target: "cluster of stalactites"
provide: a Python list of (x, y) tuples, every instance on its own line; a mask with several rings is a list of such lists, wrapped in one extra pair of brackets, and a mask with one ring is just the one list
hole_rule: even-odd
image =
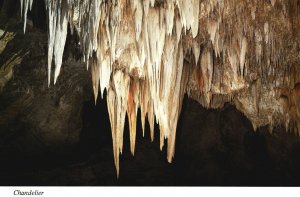
[[(285, 6), (274, 6), (284, 2), (279, 0), (272, 0), (268, 3), (255, 0), (167, 0), (163, 1), (147, 0), (113, 0), (109, 1), (99, 0), (45, 0), (48, 17), (48, 80), (50, 86), (52, 59), (55, 63), (54, 78), (54, 84), (59, 74), (62, 63), (62, 58), (69, 24), (72, 32), (76, 32), (80, 40), (79, 44), (83, 54), (83, 59), (92, 73), (93, 88), (96, 101), (99, 89), (102, 97), (105, 89), (107, 90), (107, 100), (112, 132), (114, 157), (118, 175), (119, 173), (119, 155), (123, 148), (123, 130), (126, 112), (129, 118), (131, 150), (134, 155), (136, 132), (137, 109), (141, 108), (141, 118), (144, 132), (146, 116), (150, 124), (151, 135), (152, 141), (154, 136), (154, 124), (155, 120), (160, 126), (160, 148), (164, 146), (164, 138), (168, 139), (168, 159), (170, 163), (174, 155), (175, 147), (176, 128), (182, 101), (189, 75), (184, 65), (184, 59), (192, 54), (197, 70), (197, 88), (205, 98), (204, 102), (206, 106), (210, 105), (213, 94), (225, 95), (246, 88), (246, 77), (263, 64), (268, 64), (267, 73), (275, 70), (271, 65), (279, 63), (280, 57), (276, 45), (275, 33), (276, 24), (271, 22), (271, 18), (265, 17), (264, 21), (255, 19), (262, 13), (271, 13), (275, 10), (282, 9), (282, 15), (277, 15), (280, 20), (286, 17), (284, 13)], [(32, 4), (32, 0), (21, 0), (22, 10), (25, 22), (27, 10)], [(216, 64), (219, 60), (223, 64)]]

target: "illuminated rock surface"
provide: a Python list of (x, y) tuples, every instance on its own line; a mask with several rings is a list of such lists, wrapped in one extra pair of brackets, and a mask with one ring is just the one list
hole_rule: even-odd
[[(165, 139), (167, 139), (167, 160), (171, 163), (175, 153), (177, 123), (181, 112), (182, 102), (185, 93), (206, 108), (221, 108), (226, 101), (234, 104), (251, 122), (255, 130), (259, 127), (269, 125), (271, 133), (274, 126), (284, 125), (286, 130), (297, 134), (300, 130), (299, 87), (300, 75), (298, 50), (299, 46), (299, 6), (296, 0), (274, 0), (270, 1), (248, 0), (165, 0), (129, 0), (112, 1), (70, 0), (45, 0), (48, 29), (47, 49), (48, 83), (51, 90), (57, 89), (55, 85), (63, 76), (62, 85), (74, 84), (67, 77), (69, 72), (76, 73), (76, 70), (68, 69), (61, 73), (66, 42), (69, 30), (78, 41), (73, 45), (79, 49), (82, 59), (91, 74), (92, 87), (95, 103), (98, 97), (107, 96), (107, 104), (110, 120), (114, 160), (117, 171), (119, 175), (120, 155), (123, 150), (124, 125), (126, 114), (129, 120), (131, 154), (135, 153), (137, 115), (140, 108), (143, 132), (147, 118), (150, 126), (150, 136), (153, 141), (155, 122), (159, 125), (160, 150), (164, 147)], [(21, 0), (21, 14), (24, 20), (23, 31), (30, 22), (26, 17), (35, 0)], [(10, 79), (10, 73), (13, 66), (4, 63), (5, 71), (0, 71), (0, 87), (5, 85)], [(71, 103), (66, 102), (69, 98), (59, 99), (59, 106), (71, 110)], [(60, 122), (59, 128), (66, 126), (67, 122)], [(34, 112), (32, 120), (39, 115)], [(49, 119), (54, 118), (49, 113)], [(60, 119), (59, 114), (55, 118)]]

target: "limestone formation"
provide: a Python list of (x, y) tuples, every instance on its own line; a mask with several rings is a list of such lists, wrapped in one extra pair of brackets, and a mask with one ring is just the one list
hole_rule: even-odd
[[(279, 124), (284, 124), (288, 130), (300, 131), (299, 81), (300, 73), (298, 52), (299, 48), (299, 5), (298, 0), (142, 0), (45, 0), (48, 22), (48, 81), (51, 86), (51, 71), (53, 59), (55, 66), (53, 83), (55, 84), (59, 76), (69, 24), (72, 33), (79, 37), (79, 44), (82, 54), (82, 61), (86, 62), (87, 69), (92, 71), (92, 80), (95, 99), (97, 99), (99, 90), (102, 98), (106, 88), (112, 134), (114, 158), (116, 167), (119, 175), (119, 156), (123, 148), (123, 130), (126, 112), (129, 118), (130, 132), (130, 144), (133, 155), (135, 150), (137, 111), (140, 107), (143, 128), (147, 117), (150, 124), (152, 140), (155, 120), (159, 125), (161, 149), (164, 145), (164, 139), (168, 139), (167, 153), (168, 161), (171, 162), (175, 152), (176, 129), (184, 94), (186, 93), (206, 107), (219, 108), (226, 102), (231, 102), (249, 118), (255, 128), (269, 124), (271, 128)], [(21, 0), (21, 10), (24, 20), (24, 32), (26, 28), (26, 17), (33, 0)]]

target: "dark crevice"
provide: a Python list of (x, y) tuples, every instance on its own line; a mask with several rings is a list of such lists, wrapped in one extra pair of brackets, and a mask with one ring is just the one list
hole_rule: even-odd
[[(221, 186), (225, 185), (238, 186), (298, 185), (300, 174), (299, 168), (300, 160), (300, 144), (298, 138), (291, 139), (292, 135), (284, 132), (277, 127), (276, 136), (268, 133), (268, 128), (259, 128), (255, 133), (248, 119), (232, 105), (226, 104), (223, 109), (213, 110), (208, 110), (186, 96), (184, 97), (182, 111), (178, 123), (175, 158), (172, 164), (168, 163), (166, 157), (166, 144), (162, 151), (159, 150), (159, 127), (155, 124), (155, 140), (151, 143), (149, 125), (146, 121), (145, 135), (143, 138), (139, 110), (138, 114), (136, 146), (135, 157), (130, 154), (128, 117), (126, 117), (124, 132), (124, 142), (123, 153), (120, 157), (120, 178), (117, 179), (113, 159), (112, 140), (105, 92), (104, 99), (98, 99), (95, 106), (93, 97), (83, 103), (81, 117), (83, 121), (78, 143), (70, 145), (40, 145), (44, 143), (31, 135), (32, 129), (30, 125), (24, 124), (20, 125), (19, 120), (15, 120), (17, 127), (8, 125), (7, 129), (13, 135), (2, 136), (0, 157), (0, 185), (7, 185), (208, 185)], [(28, 146), (27, 150), (20, 148), (22, 144)]]

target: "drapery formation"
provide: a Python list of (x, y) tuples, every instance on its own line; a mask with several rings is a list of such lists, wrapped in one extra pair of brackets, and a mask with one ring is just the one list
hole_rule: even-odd
[[(48, 22), (48, 81), (50, 86), (52, 79), (52, 64), (54, 60), (54, 85), (57, 80), (61, 69), (63, 53), (68, 31), (68, 24), (71, 28), (71, 32), (77, 34), (84, 61), (91, 72), (95, 101), (99, 91), (102, 98), (105, 88), (107, 92), (107, 101), (112, 133), (114, 158), (117, 171), (119, 175), (119, 156), (123, 148), (123, 131), (126, 113), (127, 113), (130, 127), (130, 144), (132, 155), (135, 148), (137, 109), (141, 109), (141, 118), (144, 132), (146, 116), (149, 122), (152, 141), (154, 136), (154, 122), (158, 122), (160, 129), (160, 149), (164, 147), (164, 139), (168, 139), (167, 153), (168, 161), (171, 163), (175, 150), (176, 129), (184, 94), (186, 93), (206, 107), (220, 108), (225, 102), (232, 102), (251, 120), (255, 128), (259, 126), (284, 124), (287, 129), (300, 130), (300, 110), (299, 106), (300, 94), (300, 87), (297, 83), (300, 79), (299, 57), (298, 56), (299, 40), (298, 0), (292, 0), (171, 0), (45, 0)], [(24, 17), (24, 33), (26, 28), (26, 15), (34, 0), (21, 0), (21, 12)]]

